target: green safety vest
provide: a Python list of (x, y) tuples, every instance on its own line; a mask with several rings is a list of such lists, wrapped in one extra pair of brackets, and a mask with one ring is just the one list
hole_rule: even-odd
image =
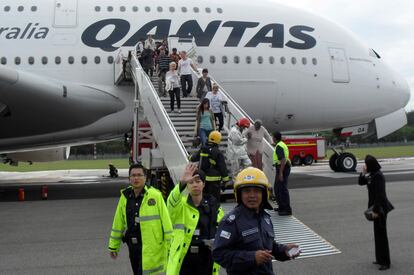
[(284, 157), (285, 157), (287, 163), (291, 162), (290, 161), (289, 156), (289, 150), (287, 146), (283, 141), (279, 141), (276, 145), (273, 154), (273, 163), (277, 165), (280, 165), (281, 163), (277, 156), (276, 151), (277, 146), (279, 146), (283, 149), (284, 153)]
[[(181, 267), (184, 259), (190, 246), (194, 232), (197, 226), (199, 218), (199, 211), (188, 203), (187, 202), (189, 194), (185, 195), (180, 191), (180, 184), (177, 184), (170, 194), (167, 201), (167, 206), (170, 213), (174, 231), (173, 235), (173, 239), (170, 250), (167, 269), (167, 275), (176, 275), (180, 273)], [(217, 223), (224, 217), (224, 213), (221, 207), (219, 206), (217, 216)], [(218, 264), (214, 263), (212, 274), (218, 275), (220, 267)]]
[[(157, 274), (165, 272), (168, 260), (168, 253), (170, 246), (173, 231), (169, 214), (161, 193), (156, 189), (151, 187), (145, 186), (145, 191), (141, 206), (139, 210), (140, 226), (142, 245), (142, 262), (143, 274)], [(125, 189), (121, 191), (121, 196), (115, 214), (109, 241), (109, 251), (114, 252), (118, 252), (120, 248), (122, 239), (127, 228), (126, 209), (127, 199), (123, 193)], [(131, 186), (127, 188), (133, 188)]]

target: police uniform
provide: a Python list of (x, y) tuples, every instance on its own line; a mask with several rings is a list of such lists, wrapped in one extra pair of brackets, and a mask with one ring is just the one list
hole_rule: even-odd
[[(287, 145), (283, 141), (279, 141), (276, 145), (273, 157), (273, 161), (276, 168), (276, 174), (274, 186), (275, 194), (276, 198), (279, 208), (279, 214), (292, 214), (292, 209), (290, 205), (290, 197), (288, 189), (288, 178), (290, 174), (291, 166), (289, 156), (289, 151)], [(279, 181), (278, 177), (280, 173), (280, 164), (283, 159), (286, 159), (286, 162), (283, 173), (283, 181)]]
[(195, 206), (190, 195), (181, 195), (185, 188), (177, 184), (168, 198), (167, 205), (172, 220), (174, 231), (167, 270), (167, 274), (176, 275), (176, 274), (191, 275), (205, 275), (218, 274), (219, 270), (219, 266), (213, 263), (211, 252), (211, 248), (205, 243), (214, 238), (218, 222), (220, 221), (224, 214), (214, 197), (207, 195), (203, 196), (201, 203), (198, 207)]
[(227, 169), (224, 156), (219, 149), (218, 145), (212, 142), (208, 142), (207, 146), (202, 148), (195, 154), (189, 157), (191, 162), (200, 162), (200, 168), (206, 175), (204, 193), (214, 196), (217, 201), (220, 202), (220, 188), (221, 182), (226, 182), (230, 180)]
[(125, 242), (128, 246), (131, 265), (134, 274), (158, 274), (165, 271), (172, 233), (172, 227), (168, 211), (165, 204), (161, 193), (157, 190), (151, 187), (145, 186), (140, 194), (136, 196), (131, 186), (121, 191), (121, 196), (116, 210), (109, 241), (109, 252), (119, 252), (121, 241)]
[(249, 209), (242, 204), (240, 204), (233, 210), (223, 218), (219, 225), (215, 239), (213, 253), (213, 259), (223, 267), (226, 268), (227, 275), (238, 275), (273, 274), (272, 263), (268, 262), (257, 266), (255, 259), (255, 254), (257, 250), (270, 250), (275, 259), (281, 261), (290, 260), (286, 253), (287, 248), (285, 245), (277, 244), (274, 239), (273, 225), (269, 214), (262, 209), (257, 213), (253, 210)]

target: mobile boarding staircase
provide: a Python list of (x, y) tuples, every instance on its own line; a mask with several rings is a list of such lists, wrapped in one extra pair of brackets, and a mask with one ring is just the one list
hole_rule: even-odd
[[(196, 149), (191, 148), (195, 125), (195, 110), (199, 103), (198, 97), (181, 98), (181, 114), (168, 112), (169, 108), (169, 97), (158, 97), (158, 81), (156, 77), (150, 78), (144, 71), (135, 55), (131, 54), (127, 66), (123, 65), (130, 50), (134, 52), (134, 48), (121, 48), (115, 62), (115, 84), (118, 85), (124, 81), (124, 76), (129, 74), (134, 85), (134, 129), (139, 129), (139, 120), (147, 120), (151, 127), (153, 138), (158, 147), (161, 156), (173, 182), (177, 183), (185, 168), (188, 163), (188, 155)], [(298, 243), (302, 250), (301, 258), (337, 254), (341, 252), (293, 216), (287, 217), (279, 217), (274, 211), (270, 211), (274, 225), (277, 242), (286, 243)], [(253, 123), (253, 121), (214, 78), (210, 75), (212, 82), (217, 84), (227, 104), (224, 120), (225, 121), (223, 142), (219, 145), (224, 152), (227, 142), (226, 136), (232, 126), (241, 118), (246, 117)], [(265, 140), (263, 159), (264, 171), (272, 184), (274, 180), (275, 172), (272, 163), (274, 148)], [(234, 204), (223, 203), (221, 207), (228, 213), (234, 206)], [(198, 71), (193, 71), (194, 84), (202, 74)], [(134, 148), (138, 148), (139, 134), (134, 134)], [(138, 151), (134, 150), (134, 160), (138, 160)], [(123, 68), (129, 70), (128, 74), (124, 74)]]

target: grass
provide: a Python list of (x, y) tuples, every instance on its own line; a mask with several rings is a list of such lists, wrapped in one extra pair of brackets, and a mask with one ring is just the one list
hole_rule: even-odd
[[(380, 147), (358, 148), (351, 148), (346, 150), (346, 151), (354, 154), (357, 159), (364, 159), (367, 154), (371, 154), (377, 158), (386, 158), (409, 157), (414, 157), (414, 145), (408, 146), (390, 146)], [(334, 153), (330, 149), (327, 153), (327, 160)]]
[[(34, 163), (32, 166), (27, 163), (19, 163), (19, 166), (15, 167), (8, 165), (0, 164), (0, 171), (21, 172), (39, 171), (56, 170), (85, 169), (108, 169), (108, 163), (113, 163), (118, 169), (129, 168), (128, 159), (114, 159), (110, 160), (73, 160), (42, 163)], [(414, 157), (414, 144), (409, 146), (398, 146), (382, 147), (360, 148), (353, 148), (346, 150), (352, 153), (359, 159), (364, 159), (367, 154), (370, 154), (378, 158)], [(332, 149), (327, 152), (327, 160), (333, 154)]]
[(86, 169), (108, 169), (108, 164), (110, 163), (114, 164), (116, 168), (120, 169), (129, 167), (128, 159), (107, 159), (103, 160), (74, 160), (62, 161), (39, 163), (33, 163), (31, 166), (27, 163), (21, 163), (16, 167), (4, 164), (0, 164), (0, 171), (19, 172), (41, 171), (56, 170)]

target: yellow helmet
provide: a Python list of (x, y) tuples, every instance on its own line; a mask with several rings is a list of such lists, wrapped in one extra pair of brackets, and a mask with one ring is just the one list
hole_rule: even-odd
[(264, 172), (259, 169), (252, 167), (248, 167), (240, 172), (236, 177), (236, 180), (234, 186), (234, 192), (237, 204), (241, 204), (241, 189), (245, 187), (258, 187), (263, 189), (263, 202), (262, 204), (264, 208), (269, 209), (273, 209), (269, 202), (270, 196), (270, 185), (267, 177)]
[(208, 141), (209, 142), (217, 144), (220, 144), (222, 137), (221, 133), (218, 131), (213, 131), (209, 134)]

